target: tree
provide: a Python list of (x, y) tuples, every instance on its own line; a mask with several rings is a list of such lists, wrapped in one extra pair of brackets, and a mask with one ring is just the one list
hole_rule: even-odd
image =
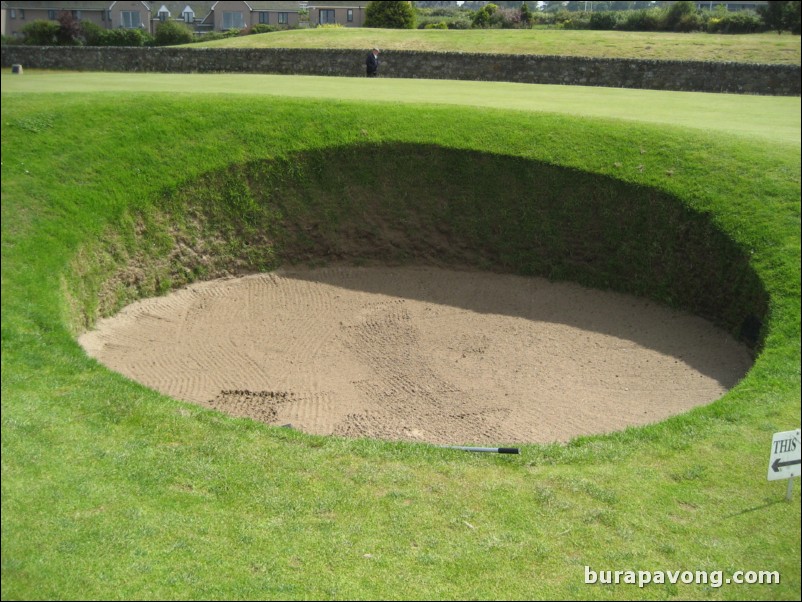
[(415, 25), (415, 13), (410, 1), (374, 1), (367, 4), (365, 15), (365, 26), (379, 28), (414, 29)]
[(494, 16), (498, 11), (498, 6), (492, 3), (488, 3), (474, 14), (472, 18), (472, 27), (477, 28), (488, 28), (492, 26), (494, 20)]
[(529, 8), (527, 3), (524, 1), (521, 6), (520, 11), (520, 21), (523, 27), (530, 27), (532, 20), (532, 14)]
[(759, 13), (763, 19), (767, 27), (780, 33), (784, 30), (788, 30), (798, 34), (800, 31), (800, 1), (781, 1), (777, 0), (771, 2), (758, 8)]
[(58, 15), (59, 31), (57, 36), (59, 45), (79, 45), (81, 42), (81, 29), (80, 22), (72, 16), (72, 12), (64, 11)]
[(786, 26), (793, 34), (800, 35), (802, 28), (802, 2), (798, 1), (794, 1), (790, 2), (787, 2), (785, 13), (785, 22)]

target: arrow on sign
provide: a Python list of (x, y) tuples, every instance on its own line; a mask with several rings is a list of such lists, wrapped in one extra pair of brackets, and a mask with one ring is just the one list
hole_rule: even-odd
[(781, 468), (788, 466), (796, 465), (802, 463), (802, 461), (799, 459), (783, 462), (782, 463), (778, 457), (771, 466), (774, 472), (779, 472)]

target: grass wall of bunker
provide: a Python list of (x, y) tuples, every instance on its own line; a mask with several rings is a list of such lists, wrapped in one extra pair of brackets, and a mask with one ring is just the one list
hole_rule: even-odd
[(546, 277), (648, 297), (710, 319), (754, 347), (758, 343), (768, 308), (767, 295), (745, 252), (708, 217), (662, 191), (594, 174), (515, 157), (423, 145), (387, 144), (328, 148), (271, 160), (232, 165), (164, 192), (155, 212), (129, 217), (112, 227), (97, 247), (78, 256), (102, 258), (96, 261), (75, 260), (72, 297), (83, 328), (137, 298), (158, 294), (192, 281), (229, 274), (271, 270), (284, 262), (365, 261), (466, 266)]

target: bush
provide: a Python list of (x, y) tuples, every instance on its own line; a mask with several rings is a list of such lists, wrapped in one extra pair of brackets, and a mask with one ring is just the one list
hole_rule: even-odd
[(591, 13), (584, 11), (577, 11), (573, 12), (563, 9), (557, 11), (545, 14), (547, 24), (551, 24), (560, 29), (588, 29), (590, 26), (590, 17)]
[(686, 0), (681, 0), (670, 5), (666, 10), (663, 19), (661, 29), (669, 31), (686, 32), (701, 28), (701, 24), (699, 19), (693, 2)]
[(368, 3), (365, 12), (365, 26), (368, 27), (401, 29), (415, 29), (415, 13), (410, 2), (402, 1), (386, 1), (373, 1)]
[(58, 38), (60, 29), (60, 25), (56, 22), (44, 20), (35, 20), (25, 25), (22, 29), (22, 43), (29, 45), (51, 46), (58, 44)]
[(589, 21), (589, 28), (595, 30), (612, 30), (616, 28), (618, 23), (618, 13), (611, 11), (592, 12)]
[(105, 41), (107, 30), (90, 21), (81, 21), (81, 35), (84, 45), (89, 46), (103, 46), (107, 45)]
[(127, 46), (134, 47), (139, 47), (153, 44), (153, 38), (147, 33), (139, 29), (126, 29), (120, 28), (106, 31), (103, 37), (105, 42), (103, 45), (108, 46), (118, 46), (123, 47)]
[(752, 11), (738, 11), (712, 17), (707, 21), (706, 31), (713, 33), (735, 34), (752, 33), (763, 31), (765, 27), (763, 20), (758, 14)]
[(428, 16), (451, 17), (457, 12), (455, 9), (448, 7), (435, 7), (430, 9), (418, 9), (419, 13), (420, 14)]
[(501, 28), (506, 29), (518, 29), (524, 27), (529, 27), (529, 25), (524, 25), (521, 19), (521, 11), (518, 9), (511, 9), (503, 8), (498, 11), (498, 23)]
[(12, 36), (0, 35), (0, 43), (2, 46), (21, 45), (23, 42), (23, 38), (20, 36)]
[(560, 29), (571, 30), (585, 30), (590, 29), (590, 22), (589, 17), (587, 19), (579, 18), (566, 20), (557, 24), (556, 28)]
[(496, 15), (498, 12), (498, 6), (492, 3), (488, 3), (473, 14), (472, 21), (472, 27), (477, 28), (488, 28), (493, 27), (494, 23), (497, 19)]
[(448, 29), (469, 29), (471, 26), (471, 15), (473, 11), (466, 9), (459, 9), (438, 7), (431, 9), (417, 9), (417, 16), (416, 21), (418, 28), (425, 29), (429, 23), (445, 23)]
[(445, 28), (450, 29), (469, 29), (471, 26), (471, 21), (468, 15), (464, 12), (451, 11), (446, 15), (436, 15), (431, 12), (427, 12), (419, 15), (416, 21), (418, 29), (431, 29), (430, 25), (435, 25), (435, 28), (440, 28), (440, 23), (445, 24)]
[(542, 13), (542, 17), (536, 18), (535, 22), (539, 24), (550, 25), (557, 29), (581, 30), (590, 28), (590, 23), (591, 13), (584, 11), (576, 11), (572, 12), (561, 8), (560, 10), (547, 13)]
[(158, 46), (167, 46), (191, 43), (194, 39), (192, 31), (185, 25), (176, 21), (167, 20), (157, 24), (155, 32), (155, 44)]
[(444, 29), (442, 30), (448, 29), (448, 28), (447, 24), (443, 21), (439, 21), (441, 22), (431, 22), (427, 23), (424, 27), (424, 29)]
[(68, 13), (62, 13), (58, 23), (44, 20), (34, 21), (23, 29), (23, 43), (34, 45), (63, 45), (110, 46), (134, 46), (138, 47), (153, 44), (153, 37), (145, 31), (138, 29), (121, 29), (107, 30), (89, 21), (78, 22)]
[(673, 31), (686, 33), (688, 32), (701, 31), (705, 29), (703, 18), (697, 13), (695, 12), (690, 14), (682, 16), (677, 24), (674, 25)]
[[(211, 41), (230, 38), (238, 36), (240, 30), (236, 29), (231, 29), (229, 30), (216, 32), (214, 31), (202, 34), (202, 37), (198, 39), (205, 41)], [(198, 41), (197, 39), (194, 41)]]
[(472, 14), (471, 26), (475, 28), (491, 28), (514, 29), (531, 26), (531, 13), (529, 22), (522, 21), (522, 13), (520, 9), (504, 8), (500, 8), (493, 3), (489, 3)]
[(460, 30), (471, 29), (471, 23), (470, 19), (466, 17), (456, 18), (447, 22), (448, 29)]
[(272, 33), (273, 32), (279, 31), (280, 28), (278, 26), (265, 24), (256, 24), (251, 27), (251, 33), (254, 34)]
[(660, 29), (663, 13), (660, 9), (640, 9), (642, 10), (627, 11), (619, 22), (617, 28), (621, 30), (630, 31), (656, 31)]
[(444, 22), (449, 29), (471, 29), (471, 21), (470, 17), (466, 14), (461, 14), (456, 16), (452, 19), (448, 19)]
[(436, 16), (432, 15), (423, 15), (419, 14), (416, 20), (416, 25), (417, 29), (427, 29), (430, 24), (434, 24), (439, 23), (444, 21), (443, 17)]

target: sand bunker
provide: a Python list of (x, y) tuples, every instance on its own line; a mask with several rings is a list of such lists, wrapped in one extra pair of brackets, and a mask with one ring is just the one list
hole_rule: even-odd
[(423, 441), (442, 444), (493, 444), (565, 441), (577, 435), (608, 432), (660, 420), (716, 399), (741, 379), (753, 362), (748, 349), (700, 318), (672, 311), (649, 301), (534, 278), (432, 268), (376, 268), (336, 267), (321, 269), (283, 269), (273, 273), (197, 284), (164, 297), (136, 302), (79, 339), (88, 353), (114, 370), (170, 396), (277, 425), (289, 424), (308, 433)]

